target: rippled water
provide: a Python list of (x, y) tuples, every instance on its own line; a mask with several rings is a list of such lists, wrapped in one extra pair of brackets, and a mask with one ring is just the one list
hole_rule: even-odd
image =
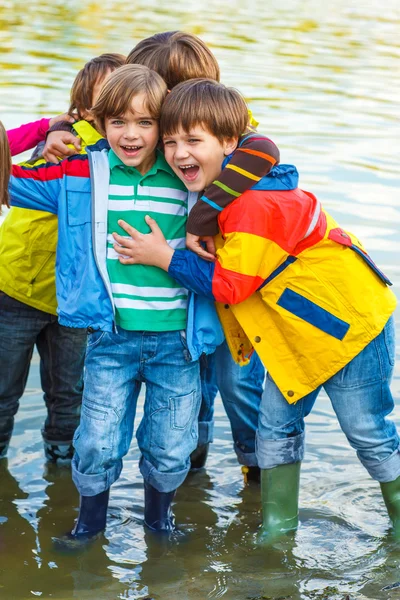
[[(105, 51), (128, 52), (139, 39), (161, 30), (182, 29), (198, 34), (211, 45), (221, 65), (223, 81), (239, 88), (245, 94), (260, 123), (260, 130), (270, 135), (280, 147), (283, 162), (294, 162), (300, 169), (302, 186), (315, 192), (339, 222), (359, 235), (395, 284), (395, 292), (399, 295), (400, 274), (399, 123), (400, 74), (400, 12), (397, 0), (361, 2), (337, 0), (326, 3), (307, 1), (175, 1), (169, 5), (152, 0), (124, 3), (111, 0), (84, 2), (43, 1), (30, 3), (2, 0), (0, 7), (0, 116), (8, 128), (37, 116), (59, 113), (67, 107), (68, 90), (76, 72), (86, 60)], [(35, 356), (27, 389), (22, 400), (8, 461), (0, 462), (0, 599), (25, 600), (34, 596), (62, 600), (146, 598), (188, 600), (212, 599), (253, 600), (265, 598), (316, 599), (400, 599), (400, 547), (389, 540), (387, 519), (377, 484), (368, 478), (342, 434), (329, 403), (322, 394), (308, 422), (308, 446), (302, 470), (300, 507), (301, 525), (296, 535), (265, 551), (253, 543), (261, 517), (258, 486), (245, 487), (232, 448), (228, 422), (219, 402), (217, 406), (215, 439), (206, 471), (189, 477), (176, 496), (176, 517), (189, 535), (185, 542), (162, 545), (143, 531), (143, 486), (137, 467), (138, 452), (134, 441), (124, 464), (123, 476), (112, 488), (110, 516), (104, 541), (77, 555), (59, 555), (52, 550), (51, 537), (69, 528), (77, 512), (78, 498), (67, 469), (50, 469), (44, 464), (40, 434), (45, 409), (41, 398), (37, 361)], [(398, 404), (400, 399), (399, 367), (392, 386)], [(400, 427), (400, 412), (397, 406), (394, 417)]]

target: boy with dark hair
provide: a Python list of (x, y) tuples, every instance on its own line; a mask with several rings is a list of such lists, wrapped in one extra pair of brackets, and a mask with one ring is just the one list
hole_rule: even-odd
[[(175, 251), (167, 246), (156, 223), (147, 216), (153, 234), (143, 235), (124, 224), (124, 228), (133, 238), (127, 241), (115, 234), (117, 252), (132, 258), (120, 259), (126, 263), (158, 265), (188, 289), (217, 300), (220, 318), (234, 358), (243, 362), (255, 348), (268, 371), (257, 433), (257, 456), (262, 472), (263, 536), (268, 540), (297, 527), (300, 466), (304, 453), (304, 417), (310, 413), (321, 388), (325, 388), (344, 432), (370, 476), (380, 482), (383, 497), (396, 532), (400, 536), (400, 440), (394, 423), (387, 418), (394, 406), (390, 385), (394, 362), (394, 327), (392, 314), (396, 305), (396, 298), (389, 288), (390, 282), (373, 262), (357, 238), (342, 229), (322, 207), (314, 195), (297, 187), (298, 173), (292, 165), (280, 165), (250, 190), (235, 200), (219, 215), (220, 236), (216, 263), (206, 262), (189, 251)], [(167, 160), (173, 170), (193, 190), (199, 191), (215, 179), (226, 158), (226, 149), (238, 143), (248, 108), (238, 92), (209, 80), (195, 80), (178, 85), (169, 95), (163, 107), (161, 129)]]

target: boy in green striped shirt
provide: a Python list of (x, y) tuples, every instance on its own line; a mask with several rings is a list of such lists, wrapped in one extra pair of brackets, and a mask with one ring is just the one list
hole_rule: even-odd
[[(143, 217), (150, 215), (156, 219), (173, 248), (184, 248), (189, 196), (184, 185), (168, 166), (162, 153), (156, 149), (159, 139), (158, 117), (168, 88), (158, 74), (141, 65), (126, 65), (110, 75), (92, 111), (100, 131), (108, 140), (109, 186), (107, 195), (96, 179), (92, 180), (93, 193), (100, 192), (108, 203), (107, 244), (106, 272), (97, 265), (113, 301), (115, 327), (113, 332), (97, 330), (90, 332), (85, 365), (85, 379), (81, 422), (74, 441), (73, 479), (81, 495), (80, 516), (71, 536), (76, 539), (86, 539), (105, 528), (110, 485), (120, 476), (123, 456), (127, 453), (132, 437), (137, 400), (142, 383), (146, 384), (144, 415), (137, 432), (138, 445), (141, 452), (140, 469), (144, 478), (145, 496), (145, 524), (156, 531), (173, 531), (174, 525), (171, 504), (176, 489), (184, 481), (190, 466), (190, 454), (196, 448), (198, 434), (197, 417), (201, 400), (199, 362), (192, 360), (186, 343), (187, 291), (159, 268), (136, 265), (128, 266), (121, 264), (114, 248), (113, 232), (125, 233), (118, 223), (122, 219), (144, 233), (150, 231)], [(100, 227), (94, 205), (93, 226)]]

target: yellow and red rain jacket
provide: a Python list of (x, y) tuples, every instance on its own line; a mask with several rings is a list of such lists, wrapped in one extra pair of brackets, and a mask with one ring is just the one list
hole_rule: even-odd
[(235, 200), (220, 213), (219, 222), (221, 236), (217, 241), (217, 262), (209, 263), (188, 251), (175, 251), (168, 273), (187, 288), (216, 300), (218, 312), (232, 354), (237, 363), (246, 364), (251, 353), (255, 349), (275, 382), (289, 403), (294, 403), (318, 387), (341, 369), (381, 332), (396, 306), (396, 298), (389, 288), (390, 282), (373, 262), (360, 242), (354, 235), (341, 229), (332, 217), (324, 211), (315, 195), (297, 188), (298, 176), (295, 166), (279, 165), (251, 189)]

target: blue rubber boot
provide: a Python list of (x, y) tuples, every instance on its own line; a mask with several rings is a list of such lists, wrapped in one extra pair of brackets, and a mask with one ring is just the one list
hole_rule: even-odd
[(70, 535), (73, 538), (89, 539), (105, 529), (106, 525), (106, 521), (109, 498), (109, 489), (94, 496), (80, 496), (80, 509), (78, 519)]
[(72, 531), (60, 537), (53, 538), (53, 547), (57, 552), (68, 553), (83, 550), (88, 544), (92, 540), (101, 532), (105, 529), (109, 496), (109, 489), (94, 496), (80, 496), (80, 509), (78, 519)]
[(158, 532), (165, 532), (169, 533), (175, 531), (176, 529), (174, 518), (172, 511), (171, 505), (175, 494), (175, 490), (170, 492), (160, 492), (146, 481), (144, 482), (145, 500), (144, 520), (146, 525), (151, 531)]

